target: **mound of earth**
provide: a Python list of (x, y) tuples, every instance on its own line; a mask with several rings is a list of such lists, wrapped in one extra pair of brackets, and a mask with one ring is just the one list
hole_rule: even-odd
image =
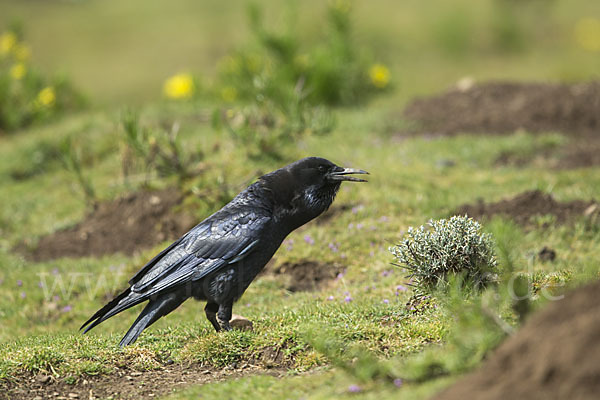
[(311, 291), (316, 291), (324, 288), (333, 281), (344, 268), (337, 265), (332, 265), (316, 261), (308, 260), (304, 260), (296, 263), (286, 262), (271, 270), (271, 274), (278, 276), (284, 276), (286, 289), (292, 292)]
[(454, 88), (443, 94), (428, 98), (417, 99), (407, 106), (403, 116), (417, 124), (417, 132), (431, 134), (450, 135), (460, 133), (475, 133), (479, 134), (492, 133), (512, 133), (517, 130), (523, 129), (529, 132), (562, 132), (566, 134), (589, 134), (600, 133), (600, 82), (570, 85), (535, 83), (493, 82)]
[(510, 199), (504, 199), (494, 203), (486, 203), (482, 200), (474, 204), (465, 204), (460, 206), (455, 212), (456, 215), (467, 215), (475, 219), (488, 219), (494, 216), (502, 216), (510, 218), (520, 225), (526, 227), (535, 227), (536, 225), (532, 218), (538, 216), (550, 215), (554, 216), (554, 222), (558, 224), (565, 224), (573, 221), (581, 217), (596, 217), (600, 211), (600, 204), (593, 201), (576, 200), (568, 202), (557, 202), (550, 194), (546, 194), (538, 190), (524, 192)]
[(600, 315), (600, 281), (566, 294), (564, 299), (554, 302), (539, 313), (533, 315), (514, 336), (506, 340), (480, 369), (469, 375), (434, 398), (438, 400), (471, 399), (486, 400), (499, 399), (597, 399), (600, 392)]
[(65, 257), (99, 256), (119, 252), (130, 255), (139, 250), (150, 247), (166, 240), (176, 238), (191, 228), (196, 222), (191, 215), (184, 213), (173, 213), (172, 208), (182, 202), (182, 196), (178, 191), (171, 189), (161, 191), (143, 192), (134, 193), (112, 201), (102, 203), (81, 222), (73, 227), (50, 234), (41, 238), (36, 249), (25, 255), (36, 261), (40, 261)]

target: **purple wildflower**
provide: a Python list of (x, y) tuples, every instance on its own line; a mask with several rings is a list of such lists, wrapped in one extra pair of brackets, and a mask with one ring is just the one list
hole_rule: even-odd
[(364, 208), (364, 205), (361, 204), (361, 205), (356, 206), (351, 209), (353, 210), (351, 210), (353, 214), (356, 214)]
[(17, 282), (16, 282), (18, 287), (22, 287), (23, 285), (23, 281), (21, 280), (17, 280)]
[(354, 224), (353, 223), (349, 223), (348, 228), (349, 230), (354, 228)]
[(53, 301), (58, 302), (60, 300), (60, 296), (56, 295), (53, 296)]
[(62, 312), (68, 312), (72, 310), (72, 306), (71, 305), (67, 305), (62, 308)]
[(337, 252), (338, 251), (338, 247), (333, 243), (329, 243), (328, 245), (329, 249), (333, 252)]
[(22, 299), (26, 298), (26, 293), (25, 292), (21, 292), (20, 295), (20, 296)]
[(365, 226), (361, 223), (358, 223), (356, 226), (356, 228), (360, 230), (361, 229)]
[(286, 244), (286, 248), (289, 252), (290, 251), (293, 249), (294, 240), (293, 239), (289, 239), (285, 241), (284, 244)]
[(59, 271), (58, 268), (55, 268), (52, 270), (52, 274), (57, 275), (58, 275)]
[(328, 302), (329, 301), (333, 301), (334, 300), (334, 296), (331, 295), (327, 297)]
[(383, 216), (379, 218), (380, 222), (384, 222), (384, 223), (389, 221), (389, 218), (387, 216)]
[(389, 300), (387, 299), (383, 299), (383, 303), (385, 304), (389, 304)]
[(403, 380), (400, 378), (395, 378), (393, 382), (395, 386), (399, 388), (400, 387), (403, 385)]
[(44, 284), (41, 280), (39, 283), (38, 281), (38, 286), (39, 288), (43, 288), (44, 286)]
[(315, 241), (314, 240), (311, 236), (307, 234), (307, 235), (304, 236), (304, 238), (305, 242), (309, 244), (310, 245), (314, 245)]
[(336, 279), (337, 280), (339, 280), (343, 278), (345, 274), (345, 269), (344, 271), (337, 274)]
[(347, 304), (348, 303), (353, 301), (353, 298), (349, 295), (347, 295), (344, 300)]
[(398, 285), (396, 288), (396, 291), (406, 291), (407, 289), (406, 287), (402, 285)]
[(351, 393), (358, 393), (362, 391), (361, 387), (355, 384), (348, 386), (348, 391)]

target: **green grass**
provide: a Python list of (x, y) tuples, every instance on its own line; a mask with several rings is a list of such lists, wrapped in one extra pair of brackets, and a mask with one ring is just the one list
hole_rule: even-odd
[[(508, 136), (462, 135), (450, 138), (397, 138), (391, 134), (402, 127), (401, 108), (416, 95), (440, 91), (464, 76), (487, 79), (578, 81), (598, 77), (598, 56), (573, 46), (572, 26), (579, 17), (592, 14), (599, 9), (594, 1), (555, 1), (546, 11), (553, 30), (547, 36), (534, 18), (524, 25), (525, 48), (514, 52), (495, 48), (488, 25), (493, 2), (452, 2), (466, 7), (466, 25), (447, 41), (439, 38), (457, 22), (442, 0), (439, 7), (414, 1), (401, 5), (388, 1), (355, 4), (356, 39), (391, 67), (394, 90), (362, 107), (335, 110), (338, 124), (328, 136), (309, 136), (284, 151), (289, 160), (315, 154), (371, 173), (368, 184), (344, 184), (335, 203), (355, 207), (322, 225), (310, 224), (291, 235), (292, 247), (283, 246), (275, 256), (277, 262), (313, 260), (344, 265), (347, 274), (320, 293), (287, 293), (282, 282), (271, 276), (262, 277), (252, 284), (233, 311), (254, 320), (255, 331), (216, 334), (205, 319), (202, 304), (190, 301), (145, 332), (134, 346), (123, 350), (116, 345), (140, 309), (128, 310), (81, 337), (77, 328), (144, 263), (168, 242), (130, 257), (118, 254), (98, 258), (64, 259), (33, 263), (11, 250), (20, 243), (33, 247), (41, 236), (78, 223), (89, 209), (73, 175), (57, 161), (55, 151), (66, 137), (73, 137), (82, 151), (83, 172), (102, 201), (142, 187), (143, 179), (125, 181), (120, 170), (124, 138), (119, 126), (121, 108), (137, 103), (143, 121), (153, 124), (179, 121), (184, 149), (205, 151), (208, 171), (184, 184), (191, 191), (184, 205), (201, 220), (222, 205), (222, 200), (192, 194), (212, 192), (235, 194), (260, 174), (282, 166), (282, 162), (269, 159), (248, 159), (239, 144), (213, 130), (208, 117), (216, 106), (206, 99), (185, 104), (159, 102), (160, 88), (164, 77), (187, 67), (210, 78), (218, 57), (244, 42), (244, 2), (208, 6), (182, 0), (168, 5), (94, 1), (52, 3), (5, 2), (0, 22), (21, 15), (34, 51), (34, 60), (48, 70), (63, 69), (90, 94), (97, 108), (0, 138), (0, 380), (42, 370), (61, 379), (107, 373), (124, 364), (139, 370), (160, 368), (167, 359), (183, 364), (197, 362), (219, 367), (242, 361), (262, 359), (266, 349), (277, 349), (294, 369), (284, 377), (254, 376), (187, 389), (171, 398), (225, 398), (235, 391), (237, 398), (345, 398), (351, 384), (362, 387), (356, 398), (425, 398), (451, 382), (502, 336), (481, 319), (463, 322), (480, 348), (466, 349), (454, 333), (459, 325), (452, 314), (452, 304), (441, 294), (438, 307), (412, 314), (404, 306), (411, 296), (410, 290), (396, 294), (396, 287), (407, 282), (387, 248), (397, 243), (409, 226), (420, 226), (432, 218), (447, 217), (458, 205), (481, 198), (491, 201), (538, 188), (562, 200), (600, 198), (600, 176), (595, 169), (552, 171), (535, 165), (523, 168), (495, 165), (496, 158), (507, 151), (522, 156), (570, 139), (557, 134), (533, 135), (524, 132)], [(572, 226), (553, 226), (525, 231), (502, 220), (483, 224), (506, 250), (499, 258), (499, 267), (533, 275), (533, 288), (585, 279), (598, 274), (595, 257), (600, 240), (600, 230), (580, 222)], [(382, 364), (381, 369), (409, 378), (400, 389), (379, 376), (363, 380), (364, 370), (345, 357), (318, 347), (322, 338), (335, 337), (345, 352), (367, 354)], [(320, 2), (297, 4), (306, 41), (318, 36)], [(428, 366), (437, 358), (451, 375), (425, 381)], [(557, 261), (542, 263), (531, 257), (545, 245), (557, 251)], [(498, 306), (505, 319), (515, 326), (515, 316), (505, 303)], [(163, 187), (177, 183), (176, 179), (151, 179), (150, 186)], [(282, 5), (272, 1), (266, 19), (281, 14)], [(478, 299), (467, 299), (465, 309), (478, 310)], [(135, 13), (139, 25), (132, 26), (128, 18), (114, 19)], [(66, 40), (81, 31), (80, 41)], [(315, 240), (314, 246), (304, 241), (307, 234)], [(327, 244), (334, 243), (340, 250), (332, 252)]]

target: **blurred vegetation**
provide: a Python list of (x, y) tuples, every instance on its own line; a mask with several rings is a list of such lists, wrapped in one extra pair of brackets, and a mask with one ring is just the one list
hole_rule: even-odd
[(32, 54), (30, 46), (24, 41), (23, 32), (18, 24), (0, 34), (0, 131), (12, 131), (43, 120), (66, 111), (80, 108), (86, 103), (80, 92), (79, 94), (65, 77), (49, 79), (41, 75), (30, 62)]

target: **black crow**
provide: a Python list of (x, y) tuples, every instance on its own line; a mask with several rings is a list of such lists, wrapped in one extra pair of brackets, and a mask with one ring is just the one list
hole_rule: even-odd
[(134, 342), (143, 330), (163, 316), (168, 314), (190, 297), (207, 302), (205, 309), (206, 316), (217, 331), (231, 329), (230, 324), (233, 303), (238, 299), (271, 258), (287, 235), (324, 212), (332, 203), (342, 181), (365, 182), (350, 174), (367, 174), (362, 170), (340, 167), (323, 158), (312, 157), (302, 159), (263, 176), (235, 197), (231, 202), (196, 226), (153, 258), (129, 280), (130, 287), (124, 291), (98, 311), (82, 325), (86, 332), (107, 319), (142, 302), (150, 300), (119, 344), (123, 347)]

